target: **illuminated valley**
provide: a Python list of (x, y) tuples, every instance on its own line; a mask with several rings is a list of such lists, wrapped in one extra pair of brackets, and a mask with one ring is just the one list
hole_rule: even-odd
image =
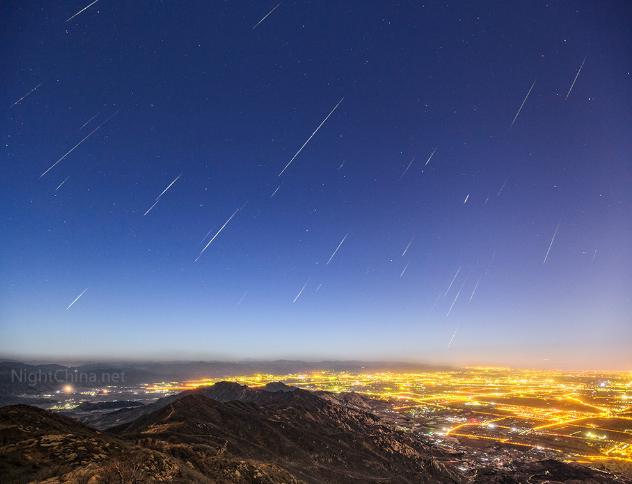
[[(608, 373), (518, 370), (499, 368), (469, 368), (455, 371), (430, 371), (410, 373), (388, 372), (317, 372), (284, 375), (258, 374), (227, 378), (255, 388), (276, 380), (305, 389), (335, 392), (355, 392), (387, 403), (380, 411), (387, 414), (406, 430), (424, 433), (437, 443), (449, 446), (456, 444), (484, 449), (490, 445), (506, 447), (510, 452), (528, 449), (560, 459), (584, 463), (628, 466), (632, 461), (632, 374), (628, 372)], [(210, 385), (223, 379), (214, 378), (180, 382), (165, 382), (146, 386), (148, 392), (169, 393)]]

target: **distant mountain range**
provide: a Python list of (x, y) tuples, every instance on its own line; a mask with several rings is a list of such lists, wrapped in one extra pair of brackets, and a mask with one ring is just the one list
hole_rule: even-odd
[(32, 364), (14, 361), (0, 361), (0, 396), (13, 395), (37, 394), (53, 392), (68, 382), (79, 388), (94, 388), (100, 385), (115, 384), (135, 385), (163, 381), (178, 381), (202, 378), (220, 378), (258, 373), (283, 374), (306, 372), (317, 370), (346, 371), (389, 369), (406, 370), (441, 369), (446, 367), (407, 363), (383, 362), (333, 361), (308, 362), (293, 360), (226, 362), (216, 361), (184, 362), (147, 362), (85, 363), (77, 365), (43, 364)]
[(249, 371), (254, 372), (297, 372), (315, 370), (328, 370), (335, 371), (367, 369), (432, 369), (436, 370), (453, 368), (445, 365), (437, 365), (422, 363), (386, 361), (338, 360), (305, 361), (301, 360), (280, 360), (210, 361), (137, 361), (97, 362), (85, 362), (78, 364), (36, 363), (13, 360), (0, 360), (0, 368), (7, 368), (56, 369), (77, 369), (87, 371), (110, 370), (124, 370), (139, 374), (154, 374), (164, 376), (184, 376), (188, 378), (195, 378), (207, 376), (219, 376), (233, 373), (244, 374)]
[(272, 483), (355, 483), (377, 482), (400, 483), (460, 483), (585, 482), (598, 483), (621, 482), (609, 475), (583, 466), (553, 461), (519, 463), (503, 468), (490, 467), (467, 473), (459, 470), (459, 465), (467, 456), (440, 450), (408, 432), (398, 430), (370, 411), (370, 400), (355, 394), (338, 395), (295, 389), (278, 382), (256, 390), (234, 383), (222, 382), (212, 386), (167, 397), (147, 406), (121, 409), (101, 415), (101, 420), (93, 422), (108, 430), (97, 431), (71, 418), (26, 405), (0, 407), (0, 475), (3, 483), (35, 481), (82, 483), (93, 482), (207, 482)]

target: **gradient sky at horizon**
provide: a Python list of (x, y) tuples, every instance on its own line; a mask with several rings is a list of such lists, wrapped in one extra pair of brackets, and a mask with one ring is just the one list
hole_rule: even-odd
[[(116, 2), (101, 0), (68, 21), (90, 1), (2, 3), (0, 43), (5, 74), (0, 85), (1, 145), (0, 353), (14, 357), (159, 358), (291, 358), (384, 359), (588, 368), (632, 368), (632, 189), (632, 5), (628, 2), (331, 2), (284, 1), (253, 29), (278, 2)], [(281, 177), (277, 175), (341, 98), (342, 102)], [(114, 116), (43, 177), (41, 173), (115, 112)], [(237, 208), (243, 207), (196, 263), (199, 251)], [(164, 188), (181, 175), (148, 215), (143, 215)], [(327, 261), (345, 234), (349, 234), (329, 265)], [(534, 86), (513, 125), (512, 121), (533, 82)], [(570, 95), (566, 95), (585, 58)]]

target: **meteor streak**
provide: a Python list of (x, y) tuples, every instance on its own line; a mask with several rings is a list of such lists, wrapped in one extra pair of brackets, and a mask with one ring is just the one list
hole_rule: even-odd
[(224, 223), (204, 247), (199, 254), (195, 260), (196, 263), (207, 249), (219, 235), (230, 222), (234, 217), (240, 210), (240, 208), (237, 208), (232, 214)]
[(40, 83), (30, 90), (11, 105), (10, 107), (13, 107), (18, 104), (27, 97), (29, 96), (39, 88), (43, 83)]
[(181, 176), (181, 174), (180, 174), (156, 197), (155, 201), (142, 216), (146, 216), (158, 203), (160, 199), (176, 182)]
[(66, 182), (70, 177), (71, 176), (67, 176), (56, 188), (55, 191), (58, 191)]
[(159, 194), (157, 198), (159, 198), (163, 196), (175, 183), (181, 176), (181, 174), (179, 174), (163, 191)]
[(66, 310), (69, 310), (83, 295), (87, 290), (89, 288), (86, 288), (67, 306)]
[(347, 233), (342, 239), (336, 248), (331, 255), (326, 264), (327, 266), (330, 263), (346, 239), (349, 234)]
[(560, 224), (558, 223), (556, 227), (554, 232), (547, 250), (544, 258), (543, 263), (544, 264), (546, 263), (550, 252), (554, 242), (558, 233)]
[(292, 302), (294, 303), (299, 299), (309, 282), (309, 278), (302, 287), (298, 293), (295, 297)]
[(458, 331), (459, 327), (457, 326), (454, 331), (448, 344), (448, 349), (450, 349)]
[(443, 295), (444, 297), (447, 295), (456, 279), (458, 276), (461, 270), (461, 267), (459, 267), (453, 277), (448, 287)]
[(403, 277), (409, 265), (409, 263), (407, 263), (404, 267), (400, 274), (400, 278), (404, 278)]
[(586, 58), (585, 56), (576, 74), (568, 91), (566, 95), (565, 100), (567, 100), (570, 95), (573, 88), (584, 65)]
[(406, 246), (404, 250), (401, 255), (402, 257), (406, 255), (407, 252), (411, 246), (414, 240), (414, 237), (413, 237)]
[(293, 162), (300, 153), (313, 137), (319, 130), (343, 101), (344, 97), (339, 100), (339, 101), (329, 113), (317, 127), (305, 142), (294, 155), (287, 164), (286, 164), (278, 175), (280, 177)]
[(80, 130), (84, 128), (86, 126), (100, 114), (99, 112), (88, 119), (79, 129)]
[(436, 152), (437, 151), (437, 147), (435, 147), (433, 151), (432, 151), (427, 159), (426, 164), (425, 162), (424, 167), (427, 166), (430, 162), (432, 158)]
[(526, 95), (523, 101), (515, 115), (511, 123), (511, 126), (513, 126), (522, 109), (528, 98), (534, 86), (536, 81), (533, 81), (533, 82)]
[(99, 1), (100, 0), (94, 0), (94, 1), (86, 6), (82, 9), (77, 12), (66, 20), (65, 23), (66, 23), (73, 19), (77, 16), (79, 15), (86, 10)]
[(497, 197), (499, 197), (502, 193), (504, 190), (507, 183), (509, 179), (508, 177), (503, 183), (499, 189), (497, 193)]
[(51, 170), (58, 164), (62, 161), (78, 147), (96, 132), (110, 120), (119, 113), (118, 109), (115, 113), (110, 116), (95, 128), (87, 135), (56, 161), (47, 169), (40, 175), (40, 179), (45, 175)]
[(263, 17), (252, 27), (252, 30), (256, 29), (261, 23), (277, 9), (281, 4), (282, 3), (279, 3), (275, 6)]
[(412, 165), (415, 160), (415, 157), (413, 157), (404, 170), (400, 176), (400, 181), (408, 171)]
[(462, 291), (463, 287), (464, 286), (462, 286), (457, 293), (452, 303), (447, 314), (446, 313), (446, 317), (449, 317)]
[(478, 278), (478, 279), (476, 282), (470, 297), (468, 301), (468, 305), (472, 300), (475, 294), (479, 284), (482, 276)]

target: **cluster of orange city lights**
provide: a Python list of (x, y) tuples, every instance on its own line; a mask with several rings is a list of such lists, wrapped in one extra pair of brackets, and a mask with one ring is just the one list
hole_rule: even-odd
[(445, 439), (487, 441), (514, 446), (522, 446), (558, 452), (562, 458), (579, 462), (596, 461), (621, 461), (632, 463), (632, 372), (573, 372), (476, 367), (457, 370), (407, 372), (389, 371), (375, 372), (319, 371), (300, 374), (259, 374), (201, 379), (182, 382), (164, 382), (148, 385), (146, 391), (168, 393), (208, 386), (222, 380), (230, 380), (252, 387), (259, 387), (271, 382), (278, 381), (304, 389), (329, 391), (335, 393), (352, 391), (392, 403), (392, 409), (400, 413), (444, 417), (450, 424), (431, 432)]

